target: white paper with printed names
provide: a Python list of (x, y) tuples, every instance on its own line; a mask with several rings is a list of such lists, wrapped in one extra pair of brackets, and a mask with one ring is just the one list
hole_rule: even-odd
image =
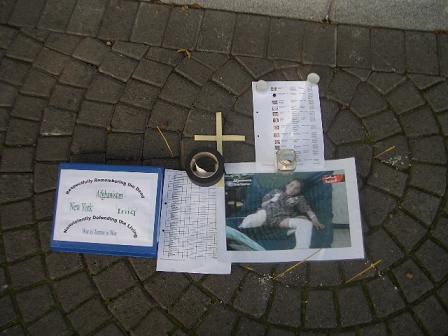
[(165, 172), (159, 238), (157, 261), (157, 271), (180, 272), (215, 274), (229, 274), (231, 270), (231, 263), (218, 261), (217, 254), (216, 201), (216, 187), (200, 187), (192, 184), (185, 171), (167, 170)]
[(267, 90), (260, 91), (256, 89), (256, 82), (252, 82), (256, 160), (258, 166), (274, 166), (276, 158), (275, 154), (278, 149), (294, 149), (298, 157), (297, 166), (307, 168), (318, 168), (324, 165), (324, 146), (318, 86), (306, 81), (268, 81)]

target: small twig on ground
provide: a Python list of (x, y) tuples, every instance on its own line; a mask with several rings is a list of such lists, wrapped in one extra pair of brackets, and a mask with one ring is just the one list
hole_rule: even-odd
[(394, 146), (392, 146), (388, 148), (382, 152), (378, 154), (375, 157), (374, 155), (374, 159), (378, 159), (383, 155), (395, 149), (396, 148), (395, 144)]
[(186, 54), (187, 58), (190, 59), (191, 59), (192, 55), (192, 53), (189, 49), (183, 48), (177, 50), (178, 53), (182, 53)]
[(345, 282), (345, 284), (349, 283), (358, 278), (362, 275), (364, 274), (373, 268), (377, 268), (375, 267), (382, 262), (382, 259), (379, 260), (375, 262), (376, 263), (371, 264), (366, 268), (360, 272), (356, 274), (351, 278)]
[(311, 258), (322, 250), (323, 249), (320, 249), (318, 250), (307, 257), (301, 261), (295, 264), (287, 269), (281, 273), (272, 278), (274, 279), (272, 280), (276, 280), (278, 278), (283, 276), (287, 273), (298, 267)]
[(158, 130), (168, 149), (170, 153), (171, 157), (175, 157), (174, 156), (173, 152), (166, 138), (159, 127), (160, 126), (157, 126), (157, 130)]

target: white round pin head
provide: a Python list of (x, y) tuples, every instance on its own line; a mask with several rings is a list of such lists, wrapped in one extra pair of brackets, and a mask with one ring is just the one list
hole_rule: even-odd
[(307, 81), (313, 84), (318, 84), (320, 80), (320, 78), (318, 74), (316, 73), (309, 73), (307, 77)]
[(256, 90), (260, 92), (264, 92), (268, 90), (268, 84), (267, 82), (263, 80), (259, 80), (256, 84)]

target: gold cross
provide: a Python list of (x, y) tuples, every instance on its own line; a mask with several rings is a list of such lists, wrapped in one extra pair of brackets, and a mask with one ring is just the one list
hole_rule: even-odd
[(217, 150), (222, 156), (223, 154), (223, 141), (245, 141), (245, 136), (237, 135), (223, 135), (222, 132), (222, 113), (220, 112), (216, 112), (216, 135), (194, 135), (194, 140), (197, 141), (216, 141)]

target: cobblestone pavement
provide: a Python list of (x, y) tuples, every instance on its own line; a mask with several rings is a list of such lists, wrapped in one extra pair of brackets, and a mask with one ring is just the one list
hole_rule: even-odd
[[(215, 335), (444, 335), (448, 333), (448, 226), (446, 198), (446, 138), (448, 131), (448, 35), (306, 22), (193, 8), (173, 7), (146, 2), (110, 0), (0, 0), (0, 224), (0, 335), (123, 335), (206, 334)], [(156, 273), (153, 260), (50, 253), (49, 244), (57, 164), (64, 161), (162, 165), (179, 169), (182, 158), (194, 145), (192, 135), (214, 132), (214, 111), (224, 112), (224, 132), (247, 135), (247, 143), (224, 146), (227, 161), (254, 161), (254, 147), (250, 84), (253, 79), (302, 80), (312, 70), (321, 76), (320, 89), (327, 158), (355, 156), (357, 161), (367, 258), (367, 263), (383, 259), (378, 272), (371, 271), (361, 279), (345, 285), (345, 281), (366, 267), (366, 261), (322, 262), (309, 263), (272, 282), (267, 275), (280, 273), (287, 265), (234, 265), (230, 276)], [(176, 158), (172, 158), (154, 128), (160, 126), (171, 145)], [(186, 47), (192, 51), (192, 60), (175, 50)]]

